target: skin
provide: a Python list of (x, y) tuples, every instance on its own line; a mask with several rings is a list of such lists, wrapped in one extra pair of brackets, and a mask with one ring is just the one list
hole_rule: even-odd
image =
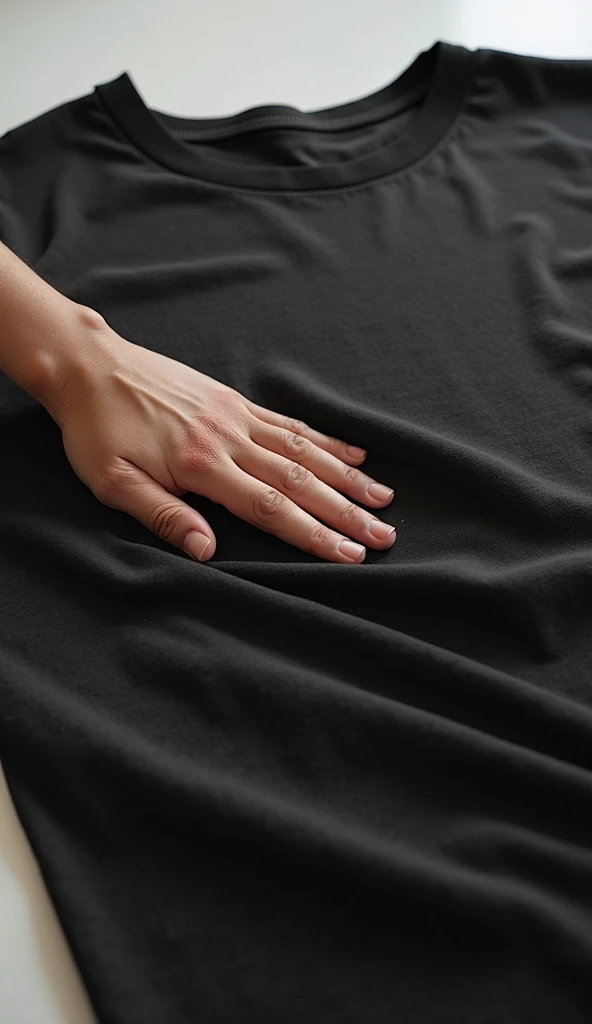
[(377, 510), (391, 503), (394, 492), (358, 469), (368, 453), (349, 449), (347, 441), (321, 434), (311, 426), (256, 404), (232, 388), (184, 364), (118, 336), (97, 311), (72, 301), (51, 287), (0, 242), (0, 368), (43, 405), (61, 429), (65, 453), (74, 471), (100, 502), (130, 514), (161, 539), (201, 561), (210, 559), (216, 550), (216, 537), (206, 519), (181, 499), (188, 492), (203, 495), (258, 528), (320, 558), (334, 562), (356, 564), (364, 560), (367, 546), (381, 551), (395, 543), (396, 531), (358, 503)]

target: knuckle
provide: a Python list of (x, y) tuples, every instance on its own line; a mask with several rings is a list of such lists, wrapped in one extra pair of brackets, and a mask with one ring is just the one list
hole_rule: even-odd
[(312, 446), (310, 442), (300, 434), (289, 432), (283, 434), (283, 444), (287, 453), (296, 455), (301, 458), (307, 455), (310, 451)]
[(299, 433), (308, 429), (306, 424), (302, 420), (287, 416), (284, 419), (284, 426), (286, 430), (295, 433)]
[(221, 404), (220, 409), (223, 423), (228, 426), (232, 423), (235, 427), (235, 435), (240, 436), (245, 434), (252, 420), (255, 418), (249, 408), (243, 395), (238, 391), (225, 387), (225, 391), (219, 400)]
[(163, 541), (169, 541), (173, 534), (181, 516), (183, 513), (183, 509), (177, 505), (166, 503), (153, 508), (148, 518), (148, 523), (149, 529)]
[(282, 472), (281, 477), (281, 484), (288, 490), (297, 491), (301, 493), (309, 489), (315, 479), (312, 473), (304, 467), (291, 461)]
[(219, 381), (217, 381), (218, 389), (218, 400), (231, 408), (240, 403), (244, 403), (244, 398), (238, 390)]
[(291, 505), (290, 501), (282, 494), (274, 488), (268, 488), (256, 494), (254, 502), (254, 517), (256, 522), (282, 519), (289, 513)]
[(355, 486), (359, 484), (361, 480), (362, 475), (359, 470), (352, 466), (348, 466), (345, 470), (344, 475), (344, 481), (349, 485)]
[(105, 504), (115, 503), (124, 485), (125, 480), (127, 476), (127, 470), (123, 467), (113, 463), (109, 463), (101, 467), (96, 476), (93, 490), (96, 496)]
[(189, 474), (197, 472), (204, 472), (212, 467), (219, 459), (219, 446), (206, 437), (201, 436), (189, 442), (179, 454), (177, 460), (177, 464), (182, 474)]
[(229, 403), (225, 400), (221, 407), (213, 411), (205, 410), (199, 413), (193, 423), (190, 433), (190, 447), (198, 449), (214, 445), (223, 445), (225, 449), (234, 451), (243, 447), (246, 442), (246, 437), (242, 431), (246, 424), (246, 416), (244, 423), (234, 415), (234, 410), (228, 407)]
[(347, 532), (358, 525), (363, 515), (362, 510), (357, 506), (351, 503), (350, 503), (345, 506), (340, 515), (340, 524), (343, 532)]
[(228, 426), (225, 420), (225, 415), (222, 409), (218, 410), (205, 410), (198, 412), (195, 418), (195, 422), (200, 430), (218, 436), (223, 435)]
[(310, 553), (314, 553), (326, 547), (330, 541), (331, 536), (331, 532), (327, 527), (322, 524), (318, 524), (313, 530), (311, 535), (310, 544), (308, 549)]

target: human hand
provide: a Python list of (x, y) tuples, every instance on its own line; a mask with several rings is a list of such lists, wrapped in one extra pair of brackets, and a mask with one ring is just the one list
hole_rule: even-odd
[(365, 544), (382, 551), (394, 543), (396, 530), (342, 495), (376, 509), (391, 502), (394, 493), (358, 470), (367, 453), (353, 454), (344, 441), (320, 433), (301, 422), (255, 404), (230, 387), (182, 363), (128, 341), (114, 332), (99, 315), (83, 306), (84, 342), (75, 346), (77, 356), (56, 379), (50, 399), (44, 403), (62, 430), (64, 449), (75, 472), (101, 502), (132, 515), (162, 540), (203, 561), (213, 556), (217, 539), (205, 518), (179, 498), (188, 491), (203, 495), (256, 527), (318, 557), (340, 563), (360, 563), (366, 555)]

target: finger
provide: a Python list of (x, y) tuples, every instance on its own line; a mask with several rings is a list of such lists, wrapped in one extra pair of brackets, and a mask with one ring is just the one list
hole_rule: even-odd
[(339, 563), (359, 563), (365, 558), (366, 549), (343, 535), (320, 523), (278, 490), (245, 472), (229, 458), (214, 481), (208, 481), (207, 493), (200, 479), (200, 493), (206, 493), (210, 499), (222, 504), (232, 513), (254, 526), (320, 558)]
[(267, 409), (249, 401), (247, 405), (250, 410), (258, 419), (291, 432), (299, 434), (307, 438), (320, 448), (332, 454), (337, 458), (349, 464), (359, 465), (367, 457), (367, 450), (349, 445), (344, 441), (320, 432), (310, 427), (302, 421)]
[(365, 504), (376, 508), (387, 505), (393, 499), (394, 491), (365, 474), (359, 469), (346, 465), (333, 455), (320, 449), (311, 441), (302, 435), (273, 427), (256, 419), (251, 422), (249, 429), (250, 439), (263, 448), (276, 453), (309, 469), (319, 480)]
[(119, 459), (104, 470), (93, 491), (103, 503), (127, 513), (135, 518), (162, 540), (184, 551), (196, 560), (203, 561), (212, 557), (216, 547), (216, 538), (210, 526), (198, 512), (172, 494), (141, 469), (124, 459)]
[(383, 549), (391, 547), (397, 537), (395, 528), (377, 518), (373, 513), (365, 511), (328, 485), (317, 478), (315, 474), (301, 464), (274, 453), (256, 444), (249, 444), (234, 456), (234, 461), (241, 469), (284, 494), (302, 509), (348, 536), (374, 548)]

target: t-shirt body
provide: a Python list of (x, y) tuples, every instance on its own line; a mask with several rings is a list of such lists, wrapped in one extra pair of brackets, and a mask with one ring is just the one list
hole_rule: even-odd
[(180, 119), (148, 108), (127, 74), (10, 132), (0, 142), (0, 238), (60, 292), (99, 311), (119, 335), (209, 374), (256, 403), (369, 451), (363, 471), (395, 490), (394, 501), (377, 515), (397, 528), (397, 543), (355, 565), (331, 563), (290, 545), (196, 492), (184, 496), (216, 532), (216, 554), (202, 565), (159, 539), (132, 517), (99, 502), (67, 462), (59, 428), (42, 406), (6, 377), (0, 377), (0, 754), (14, 799), (101, 1024), (585, 1024), (592, 1010), (592, 61), (549, 60), (439, 43), (374, 96), (313, 114), (278, 104), (219, 119)]

